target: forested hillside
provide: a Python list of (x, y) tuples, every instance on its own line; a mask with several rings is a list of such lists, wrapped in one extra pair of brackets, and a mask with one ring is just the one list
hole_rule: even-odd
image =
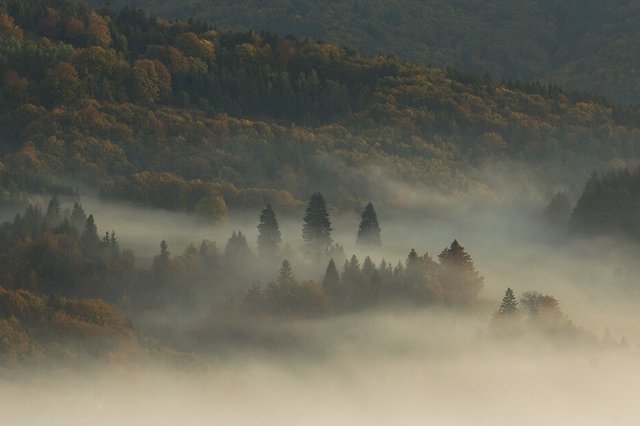
[[(201, 18), (222, 28), (270, 30), (282, 35), (293, 34), (357, 48), (370, 54), (389, 53), (411, 60), (440, 67), (453, 66), (481, 73), (488, 72), (501, 78), (549, 79), (570, 87), (590, 90), (619, 99), (636, 102), (640, 100), (640, 64), (636, 46), (640, 41), (640, 4), (631, 0), (589, 1), (573, 0), (457, 0), (398, 0), (390, 2), (371, 0), (333, 0), (326, 2), (316, 2), (309, 0), (259, 1), (199, 0), (117, 0), (109, 2), (116, 7), (127, 5), (144, 8), (164, 17), (181, 18)], [(103, 0), (93, 0), (97, 4), (103, 4)]]
[(640, 222), (638, 212), (640, 205), (640, 169), (636, 168), (635, 170), (623, 169), (610, 171), (602, 175), (595, 173), (588, 180), (573, 212), (569, 223), (572, 231), (586, 234), (604, 234), (623, 235), (637, 239), (640, 235)]
[(40, 0), (0, 2), (0, 72), (2, 76), (0, 122), (2, 184), (7, 192), (57, 190), (51, 177), (79, 179), (106, 197), (123, 198), (159, 207), (200, 212), (215, 219), (224, 216), (226, 208), (260, 206), (268, 198), (284, 212), (318, 189), (337, 199), (338, 206), (374, 196), (384, 198), (375, 180), (389, 177), (408, 182), (421, 182), (443, 191), (474, 185), (470, 170), (484, 158), (512, 158), (534, 162), (553, 159), (572, 165), (638, 157), (640, 115), (636, 106), (616, 105), (586, 93), (568, 92), (556, 86), (517, 81), (505, 84), (464, 72), (430, 68), (383, 56), (365, 56), (359, 52), (329, 44), (252, 32), (221, 32), (199, 22), (168, 22), (128, 9), (116, 13), (108, 9), (91, 10), (83, 1)]

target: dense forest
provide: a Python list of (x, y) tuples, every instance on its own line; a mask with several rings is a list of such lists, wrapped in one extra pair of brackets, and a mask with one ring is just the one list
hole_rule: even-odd
[[(320, 3), (308, 0), (265, 1), (195, 0), (116, 0), (109, 2), (117, 8), (128, 6), (141, 7), (166, 18), (198, 18), (212, 23), (223, 29), (252, 29), (273, 31), (283, 36), (290, 34), (357, 48), (371, 54), (393, 54), (406, 59), (441, 67), (451, 66), (480, 73), (488, 72), (497, 77), (553, 80), (569, 87), (597, 92), (617, 99), (638, 102), (640, 98), (637, 45), (640, 40), (640, 8), (634, 0), (586, 1), (574, 0), (494, 0), (488, 1), (466, 0), (457, 1), (439, 0), (418, 1), (412, 0), (383, 1), (339, 0)], [(92, 0), (95, 5), (103, 5), (103, 0)]]
[(453, 69), (443, 70), (404, 62), (389, 56), (367, 56), (351, 49), (267, 33), (222, 31), (197, 20), (169, 22), (133, 9), (89, 8), (83, 1), (0, 1), (0, 73), (3, 77), (0, 93), (1, 180), (5, 199), (21, 192), (74, 193), (75, 187), (64, 182), (79, 180), (108, 199), (122, 199), (162, 208), (193, 212), (210, 221), (224, 220), (229, 209), (260, 208), (267, 199), (283, 212), (299, 209), (312, 191), (319, 190), (337, 200), (336, 208), (356, 209), (364, 199), (393, 204), (398, 196), (380, 191), (380, 185), (391, 178), (410, 183), (420, 182), (446, 194), (477, 185), (474, 168), (486, 159), (511, 158), (530, 162), (555, 161), (560, 173), (571, 174), (573, 167), (598, 167), (610, 161), (624, 162), (637, 157), (640, 117), (638, 106), (614, 104), (588, 93), (567, 91), (558, 86), (517, 80), (500, 82)]
[[(286, 313), (315, 314), (331, 310), (355, 309), (383, 303), (442, 304), (469, 304), (475, 302), (484, 280), (478, 273), (470, 256), (456, 239), (439, 254), (436, 261), (427, 253), (420, 256), (412, 248), (405, 261), (394, 265), (382, 259), (377, 266), (368, 255), (361, 263), (355, 255), (347, 258), (341, 245), (331, 238), (331, 221), (323, 195), (317, 192), (310, 200), (303, 221), (302, 238), (305, 243), (304, 256), (294, 254), (295, 262), (307, 271), (322, 271), (316, 276), (299, 281), (295, 277), (292, 264), (284, 257), (289, 249), (281, 244), (277, 214), (269, 204), (259, 214), (257, 252), (251, 249), (242, 231), (234, 231), (222, 250), (215, 241), (204, 240), (197, 246), (189, 244), (181, 255), (172, 255), (165, 240), (158, 242), (160, 249), (148, 270), (136, 266), (134, 253), (121, 247), (115, 230), (105, 230), (101, 237), (93, 214), (87, 215), (79, 202), (65, 208), (57, 196), (52, 197), (46, 209), (33, 205), (0, 226), (0, 269), (3, 286), (12, 289), (24, 289), (45, 295), (54, 294), (68, 297), (102, 298), (130, 313), (172, 305), (200, 309), (235, 300), (251, 310)], [(361, 228), (369, 227), (371, 212), (376, 213), (370, 203), (364, 210)], [(370, 232), (371, 242), (380, 242), (380, 226), (376, 232)], [(276, 277), (268, 275), (279, 269)], [(344, 266), (339, 273), (336, 264)]]
[(602, 235), (611, 234), (636, 238), (640, 237), (640, 217), (638, 213), (640, 206), (640, 169), (631, 170), (627, 169), (611, 170), (601, 176), (594, 172), (588, 180), (571, 216), (569, 224), (572, 231), (584, 234), (598, 234)]

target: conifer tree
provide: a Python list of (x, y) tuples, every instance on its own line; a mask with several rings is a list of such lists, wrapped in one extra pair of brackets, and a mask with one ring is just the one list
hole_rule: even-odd
[(361, 222), (359, 226), (356, 243), (359, 245), (372, 246), (381, 246), (380, 226), (379, 225), (376, 212), (371, 202), (369, 202), (365, 208), (361, 216)]
[(292, 268), (288, 260), (284, 259), (282, 262), (279, 272), (279, 276), (277, 281), (280, 286), (290, 286), (295, 284), (295, 279), (293, 275)]
[(169, 280), (171, 262), (169, 249), (166, 240), (162, 240), (160, 244), (160, 254), (154, 257), (153, 264), (153, 269), (154, 277), (156, 280), (156, 285), (161, 286), (166, 286)]
[(373, 300), (374, 292), (373, 285), (372, 281), (374, 276), (378, 276), (377, 275), (376, 267), (368, 255), (362, 264), (360, 280), (356, 289), (357, 295), (357, 299), (362, 303), (368, 303)]
[(106, 231), (104, 236), (102, 240), (102, 246), (105, 248), (110, 248), (111, 244), (110, 237), (110, 235), (108, 231)]
[(100, 240), (98, 235), (97, 228), (93, 215), (89, 215), (85, 222), (84, 229), (82, 235), (82, 241), (86, 249), (94, 249), (98, 247)]
[(406, 264), (407, 268), (414, 266), (416, 266), (418, 262), (418, 257), (417, 253), (414, 248), (412, 248), (407, 258)]
[(60, 223), (61, 219), (61, 205), (58, 198), (55, 194), (50, 200), (47, 208), (46, 217), (46, 222), (48, 227), (52, 228), (56, 226)]
[(518, 311), (518, 303), (511, 288), (507, 288), (507, 289), (500, 305), (496, 312), (496, 316), (515, 315)]
[(119, 247), (119, 243), (116, 237), (115, 231), (113, 229), (110, 235), (110, 246), (113, 248), (117, 248)]
[(328, 248), (332, 243), (331, 233), (332, 229), (326, 203), (322, 194), (318, 192), (312, 195), (308, 204), (303, 220), (304, 222), (302, 232), (302, 236), (308, 249), (316, 250)]
[(340, 288), (339, 274), (333, 259), (330, 259), (329, 263), (326, 270), (322, 285), (326, 293), (334, 298), (338, 297)]
[(342, 277), (342, 282), (346, 293), (352, 301), (356, 303), (360, 301), (360, 290), (362, 275), (360, 264), (356, 256), (352, 255), (351, 259), (345, 261)]
[(237, 262), (243, 263), (249, 261), (253, 256), (251, 250), (248, 245), (246, 238), (241, 231), (236, 232), (234, 230), (225, 247), (225, 257), (232, 261)]
[(168, 244), (166, 240), (162, 240), (160, 244), (160, 257), (163, 261), (167, 261), (169, 259), (170, 253), (168, 249)]
[(119, 242), (118, 241), (114, 230), (112, 230), (110, 235), (109, 236), (109, 245), (112, 255), (117, 256), (119, 256), (120, 252)]
[(439, 255), (440, 266), (439, 271), (439, 280), (444, 291), (444, 296), (446, 301), (456, 303), (467, 303), (475, 300), (483, 285), (483, 277), (479, 275), (470, 256), (458, 242), (454, 240), (449, 247), (444, 249)]
[(257, 239), (258, 252), (259, 256), (264, 257), (274, 256), (278, 253), (281, 240), (281, 234), (275, 212), (269, 202), (265, 208), (261, 210), (259, 218), (260, 222), (258, 225), (258, 229), (259, 233)]
[(369, 256), (367, 256), (364, 261), (362, 267), (362, 271), (363, 281), (364, 281), (368, 283), (373, 275), (376, 271), (376, 269), (375, 265)]
[(84, 225), (86, 221), (87, 217), (81, 205), (77, 201), (73, 207), (70, 219), (70, 224), (76, 233), (76, 235), (81, 235)]

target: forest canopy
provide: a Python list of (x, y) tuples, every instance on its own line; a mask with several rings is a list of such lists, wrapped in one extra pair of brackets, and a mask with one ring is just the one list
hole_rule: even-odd
[(485, 158), (513, 158), (530, 162), (556, 160), (578, 164), (637, 158), (640, 118), (638, 106), (614, 104), (601, 97), (534, 81), (499, 81), (454, 69), (438, 69), (405, 62), (390, 56), (367, 56), (350, 48), (267, 33), (223, 31), (201, 21), (167, 21), (134, 9), (89, 8), (83, 1), (0, 1), (0, 67), (1, 83), (0, 126), (1, 154), (0, 181), (9, 194), (21, 191), (51, 192), (61, 179), (80, 179), (110, 198), (140, 202), (152, 206), (197, 212), (212, 221), (223, 219), (228, 208), (259, 207), (266, 198), (279, 208), (299, 208), (308, 195), (317, 190), (339, 199), (338, 207), (354, 208), (364, 199), (384, 198), (371, 179), (390, 177), (407, 182), (424, 182), (440, 192), (474, 185), (473, 168)]
[[(488, 72), (495, 77), (552, 80), (575, 89), (586, 89), (621, 100), (640, 102), (640, 63), (634, 47), (640, 40), (640, 6), (633, 0), (586, 1), (582, 0), (492, 0), (480, 2), (473, 0), (382, 1), (378, 0), (331, 0), (320, 3), (310, 0), (267, 0), (263, 1), (211, 0), (111, 0), (110, 4), (117, 8), (127, 5), (145, 9), (165, 18), (198, 19), (212, 22), (222, 29), (243, 29), (269, 30), (284, 36), (291, 34), (355, 48), (371, 54), (392, 54), (408, 60), (444, 68), (451, 66), (481, 74)], [(97, 5), (105, 4), (103, 0), (91, 0)]]

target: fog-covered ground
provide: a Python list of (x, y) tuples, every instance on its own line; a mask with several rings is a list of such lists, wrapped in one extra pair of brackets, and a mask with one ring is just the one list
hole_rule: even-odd
[(214, 424), (245, 425), (413, 425), (418, 424), (477, 425), (538, 424), (633, 425), (638, 421), (637, 395), (640, 390), (638, 352), (635, 348), (610, 350), (594, 345), (568, 346), (533, 337), (512, 340), (492, 337), (485, 322), (474, 316), (448, 312), (362, 314), (323, 320), (291, 322), (283, 327), (298, 338), (298, 350), (285, 350), (273, 353), (245, 350), (224, 361), (205, 360), (191, 368), (168, 367), (162, 364), (97, 366), (87, 372), (58, 371), (0, 381), (3, 425), (191, 425)]
[[(382, 425), (397, 424), (492, 425), (525, 424), (636, 425), (640, 419), (636, 398), (640, 389), (640, 348), (638, 243), (610, 238), (570, 237), (564, 227), (545, 222), (542, 211), (556, 188), (540, 185), (525, 176), (495, 174), (486, 179), (487, 185), (446, 197), (388, 180), (385, 190), (397, 200), (378, 210), (384, 246), (369, 252), (354, 245), (360, 212), (333, 212), (334, 240), (344, 246), (345, 255), (371, 256), (377, 264), (382, 258), (393, 263), (405, 260), (410, 248), (436, 255), (455, 238), (467, 249), (485, 280), (482, 308), (469, 312), (440, 308), (412, 311), (384, 310), (308, 320), (285, 319), (248, 324), (271, 345), (240, 345), (235, 352), (206, 351), (216, 342), (204, 342), (206, 331), (185, 336), (199, 358), (182, 363), (180, 368), (159, 361), (117, 362), (79, 371), (72, 369), (13, 375), (0, 381), (2, 425), (203, 425)], [(197, 222), (193, 216), (99, 201), (89, 197), (81, 199), (87, 213), (94, 213), (100, 231), (116, 229), (122, 247), (134, 249), (139, 264), (148, 266), (165, 238), (173, 255), (181, 254), (187, 244), (207, 239), (217, 241), (221, 252), (232, 230), (242, 230), (254, 250), (259, 212), (231, 212), (228, 223), (211, 226)], [(518, 294), (531, 289), (558, 297), (564, 314), (584, 333), (583, 339), (521, 335), (512, 338), (493, 335), (490, 315), (508, 286)], [(310, 267), (300, 254), (302, 210), (297, 217), (280, 217), (281, 232), (298, 279), (322, 279), (321, 271)], [(180, 323), (181, 318), (166, 316), (166, 323)], [(193, 323), (186, 323), (185, 333), (193, 333)], [(628, 345), (615, 345), (624, 336)]]

